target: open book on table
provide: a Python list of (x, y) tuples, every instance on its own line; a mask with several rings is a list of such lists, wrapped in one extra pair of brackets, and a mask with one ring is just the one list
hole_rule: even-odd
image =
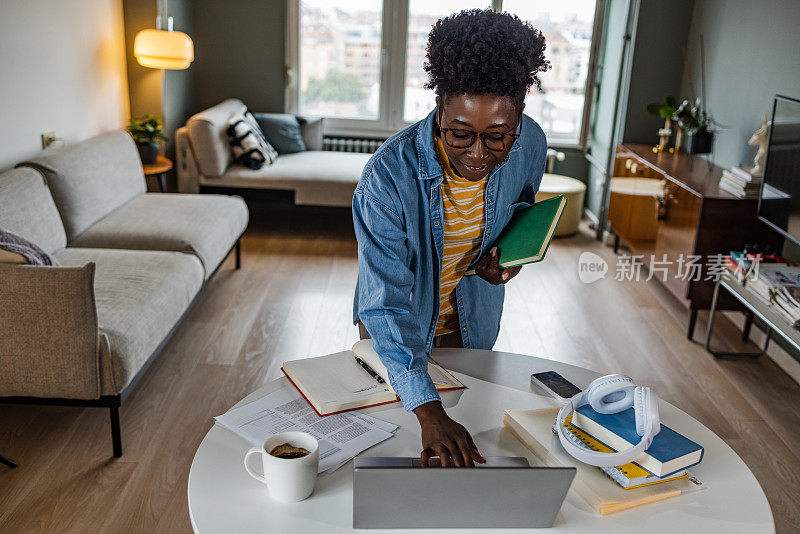
[[(387, 370), (372, 346), (371, 339), (358, 341), (351, 350), (319, 357), (283, 362), (282, 371), (320, 416), (400, 401), (390, 384)], [(438, 390), (462, 389), (467, 387), (429, 357), (428, 362), (428, 373)], [(372, 376), (355, 360), (357, 356), (385, 381), (381, 384)]]

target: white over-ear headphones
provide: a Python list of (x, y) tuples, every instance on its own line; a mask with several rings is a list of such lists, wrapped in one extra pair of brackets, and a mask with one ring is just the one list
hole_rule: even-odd
[[(660, 422), (658, 410), (658, 396), (656, 392), (647, 387), (637, 387), (630, 377), (618, 374), (601, 377), (593, 381), (586, 390), (573, 396), (561, 409), (557, 415), (556, 426), (560, 441), (566, 451), (581, 462), (600, 467), (620, 466), (635, 460), (649, 447), (653, 439), (660, 431)], [(588, 403), (597, 413), (608, 414), (621, 412), (633, 406), (635, 411), (636, 431), (642, 438), (638, 444), (626, 450), (613, 453), (604, 453), (585, 449), (578, 446), (569, 439), (564, 423), (565, 418), (573, 411)]]

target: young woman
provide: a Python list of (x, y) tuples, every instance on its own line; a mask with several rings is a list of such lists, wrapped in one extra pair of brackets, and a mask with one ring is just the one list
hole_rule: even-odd
[[(426, 118), (388, 139), (368, 162), (353, 197), (353, 216), (358, 245), (358, 278), (354, 306), (354, 322), (359, 322), (362, 337), (368, 335), (389, 373), (390, 381), (406, 409), (415, 413), (421, 426), (423, 466), (436, 455), (444, 466), (471, 466), (484, 461), (466, 428), (447, 416), (427, 371), (427, 357), (433, 345), (491, 349), (498, 335), (505, 285), (521, 268), (499, 268), (496, 250), (490, 246), (518, 207), (532, 205), (545, 167), (546, 137), (537, 123), (523, 114), (525, 94), (533, 84), (540, 85), (537, 74), (550, 68), (544, 57), (545, 41), (541, 33), (515, 16), (484, 10), (469, 10), (437, 21), (429, 36), (425, 69), (430, 77), (426, 87), (436, 91), (436, 108)], [(475, 276), (463, 276), (468, 266), (479, 258)]]

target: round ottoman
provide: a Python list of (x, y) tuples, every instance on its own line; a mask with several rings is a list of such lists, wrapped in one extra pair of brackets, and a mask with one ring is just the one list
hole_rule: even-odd
[(545, 173), (535, 198), (537, 202), (559, 195), (566, 195), (567, 203), (554, 235), (556, 237), (571, 235), (577, 232), (582, 213), (586, 185), (577, 179), (561, 175)]

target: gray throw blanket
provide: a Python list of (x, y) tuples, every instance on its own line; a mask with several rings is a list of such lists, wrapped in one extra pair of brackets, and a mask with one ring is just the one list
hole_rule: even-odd
[(58, 261), (51, 255), (44, 251), (35, 244), (21, 237), (6, 231), (0, 228), (0, 249), (19, 254), (23, 256), (31, 265), (58, 266)]

